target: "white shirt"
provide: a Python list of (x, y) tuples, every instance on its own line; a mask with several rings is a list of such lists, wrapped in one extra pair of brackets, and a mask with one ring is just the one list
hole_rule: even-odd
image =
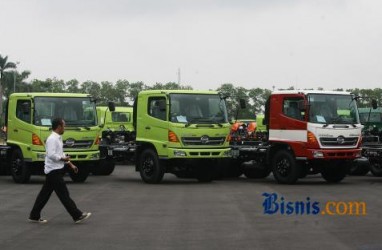
[(65, 157), (63, 150), (63, 144), (62, 137), (58, 134), (56, 132), (52, 132), (52, 134), (47, 138), (46, 145), (46, 150), (45, 165), (44, 170), (45, 174), (47, 174), (53, 170), (61, 169), (63, 168), (65, 163), (59, 159)]

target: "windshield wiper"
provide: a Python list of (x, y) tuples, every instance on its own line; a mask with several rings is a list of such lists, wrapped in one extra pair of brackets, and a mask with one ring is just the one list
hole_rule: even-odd
[(194, 119), (190, 119), (186, 121), (188, 122), (185, 124), (185, 127), (188, 127), (193, 124)]

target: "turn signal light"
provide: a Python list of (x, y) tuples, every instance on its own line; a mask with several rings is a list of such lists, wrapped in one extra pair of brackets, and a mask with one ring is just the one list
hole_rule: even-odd
[(169, 130), (168, 133), (168, 138), (169, 142), (172, 142), (179, 143), (179, 140), (177, 136), (173, 131)]
[(97, 134), (94, 144), (97, 145), (101, 144), (100, 143), (100, 138)]
[(39, 135), (33, 134), (32, 135), (32, 145), (36, 145), (43, 146), (43, 144), (41, 140), (38, 136)]
[(357, 149), (359, 147), (361, 147), (363, 140), (361, 135), (359, 138), (359, 141), (357, 145)]
[(309, 131), (307, 133), (307, 140), (309, 145), (310, 143), (310, 147), (314, 147), (319, 148), (319, 144), (317, 139), (313, 133)]

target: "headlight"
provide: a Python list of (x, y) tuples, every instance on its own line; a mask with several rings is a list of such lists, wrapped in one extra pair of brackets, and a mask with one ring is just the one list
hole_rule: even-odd
[(179, 150), (175, 150), (174, 152), (174, 156), (177, 157), (185, 157), (186, 156), (186, 152), (184, 151)]

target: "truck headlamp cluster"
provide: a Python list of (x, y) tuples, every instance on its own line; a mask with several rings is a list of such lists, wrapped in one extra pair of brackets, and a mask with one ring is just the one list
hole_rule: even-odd
[(46, 155), (42, 153), (37, 153), (36, 157), (37, 155), (37, 159), (45, 159), (45, 157)]
[(233, 155), (232, 151), (230, 150), (226, 151), (224, 151), (223, 156), (226, 157), (232, 157)]
[(313, 151), (313, 157), (316, 158), (323, 158), (324, 156), (323, 152), (319, 151)]
[(186, 156), (186, 152), (181, 150), (174, 150), (174, 156), (177, 157), (185, 157)]
[(99, 153), (94, 153), (96, 154), (92, 154), (90, 157), (91, 160), (98, 160), (100, 157)]

